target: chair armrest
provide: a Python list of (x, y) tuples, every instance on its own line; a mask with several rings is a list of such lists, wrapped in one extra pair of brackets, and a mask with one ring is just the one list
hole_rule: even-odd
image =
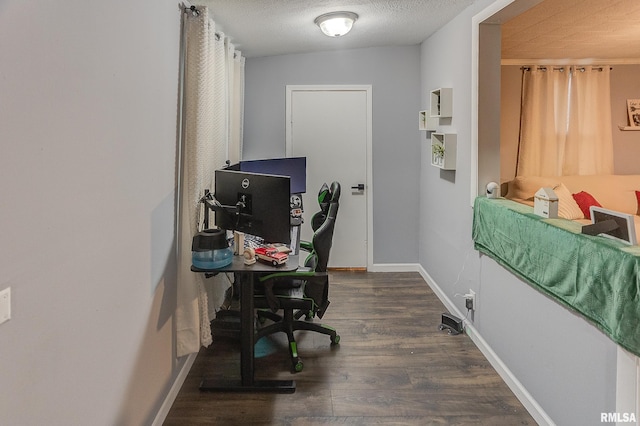
[(297, 271), (282, 272), (278, 272), (262, 276), (259, 278), (259, 282), (264, 286), (264, 295), (271, 310), (271, 311), (275, 312), (281, 307), (277, 297), (274, 292), (274, 286), (278, 281), (299, 279), (302, 280), (314, 274), (314, 271), (295, 270)]
[(270, 280), (273, 280), (278, 278), (305, 279), (316, 274), (321, 274), (311, 271), (300, 268), (294, 271), (282, 272), (277, 272), (266, 275), (259, 277), (259, 282), (264, 283)]
[(305, 297), (311, 298), (317, 307), (316, 314), (321, 319), (329, 304), (328, 295), (329, 281), (327, 272), (318, 272), (306, 279), (304, 290)]
[(311, 242), (305, 241), (300, 241), (300, 249), (310, 253), (313, 249), (313, 246)]
[(304, 296), (311, 299), (318, 307), (318, 316), (321, 317), (328, 304), (328, 274), (325, 272), (302, 271), (279, 272), (260, 277), (259, 282), (263, 284), (264, 288), (265, 297), (270, 308), (274, 312), (280, 308), (280, 304), (277, 297), (274, 292), (274, 285), (283, 280), (297, 280), (304, 281)]

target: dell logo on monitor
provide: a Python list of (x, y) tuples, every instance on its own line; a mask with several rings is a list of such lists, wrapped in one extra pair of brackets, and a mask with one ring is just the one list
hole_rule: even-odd
[(245, 178), (244, 180), (243, 178), (241, 185), (243, 189), (247, 189), (248, 188), (250, 183), (249, 180), (250, 179)]

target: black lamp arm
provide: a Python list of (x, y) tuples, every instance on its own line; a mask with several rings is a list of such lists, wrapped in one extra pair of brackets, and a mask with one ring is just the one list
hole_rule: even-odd
[(234, 206), (222, 205), (209, 190), (210, 189), (205, 189), (204, 195), (199, 201), (199, 203), (204, 203), (205, 207), (204, 220), (204, 225), (205, 229), (209, 229), (209, 211), (221, 212), (232, 217), (236, 217), (236, 222), (239, 220), (238, 217), (240, 213), (243, 206), (242, 203), (239, 203)]

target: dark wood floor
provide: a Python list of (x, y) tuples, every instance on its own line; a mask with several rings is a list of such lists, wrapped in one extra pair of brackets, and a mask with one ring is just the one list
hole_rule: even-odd
[(534, 421), (466, 334), (451, 336), (439, 330), (440, 316), (445, 308), (418, 273), (372, 273), (332, 272), (330, 294), (331, 304), (322, 321), (335, 327), (341, 336), (340, 345), (332, 346), (328, 337), (307, 332), (298, 332), (298, 350), (304, 362), (304, 371), (292, 375), (284, 335), (264, 338), (256, 345), (256, 379), (296, 379), (297, 387), (295, 394), (249, 394), (200, 392), (198, 386), (203, 375), (239, 374), (239, 346), (233, 341), (218, 338), (211, 347), (201, 350), (164, 424), (169, 425), (460, 425), (536, 425)]

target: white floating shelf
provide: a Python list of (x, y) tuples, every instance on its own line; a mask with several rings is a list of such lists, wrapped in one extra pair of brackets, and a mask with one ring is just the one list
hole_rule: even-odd
[(439, 124), (439, 118), (430, 116), (430, 110), (419, 111), (419, 130), (436, 131)]
[(452, 103), (452, 88), (441, 88), (430, 91), (430, 109), (431, 117), (438, 117), (447, 118), (452, 117), (453, 110)]
[(431, 164), (436, 167), (446, 170), (456, 170), (456, 155), (457, 135), (453, 133), (433, 133), (431, 136)]
[(619, 130), (624, 131), (640, 131), (640, 127), (625, 126), (619, 125)]

